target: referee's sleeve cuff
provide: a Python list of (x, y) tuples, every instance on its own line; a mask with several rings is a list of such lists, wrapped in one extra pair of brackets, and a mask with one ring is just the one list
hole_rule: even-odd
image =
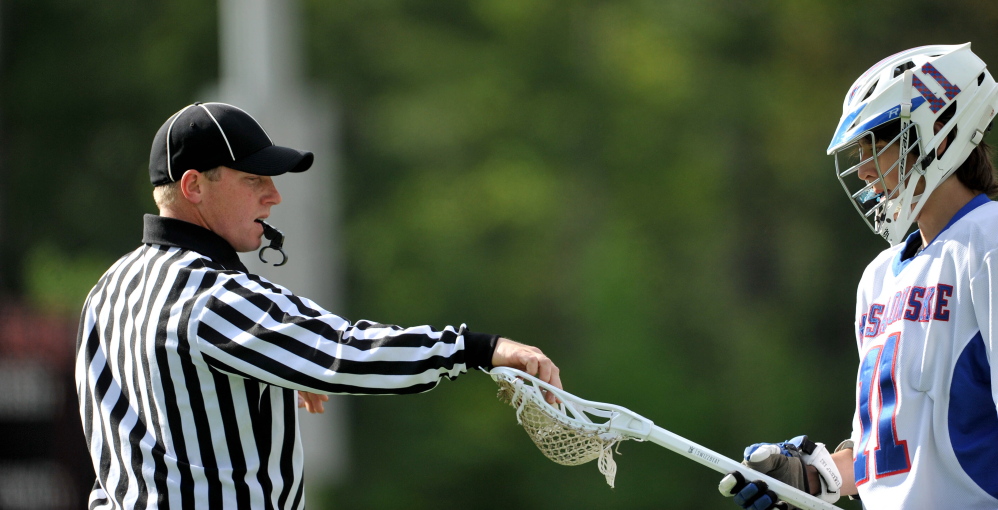
[(473, 332), (466, 330), (463, 332), (466, 355), (465, 360), (468, 369), (476, 368), (488, 371), (492, 368), (492, 357), (500, 335), (493, 335)]

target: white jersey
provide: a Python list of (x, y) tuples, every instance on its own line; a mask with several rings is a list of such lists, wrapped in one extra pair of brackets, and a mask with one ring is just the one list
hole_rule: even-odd
[(867, 268), (859, 286), (857, 310), (857, 336), (860, 359), (858, 375), (857, 409), (853, 424), (854, 470), (860, 497), (869, 510), (908, 509), (998, 510), (998, 393), (992, 383), (998, 374), (994, 357), (998, 332), (998, 205), (980, 194), (956, 214), (949, 224), (925, 249), (906, 259), (921, 242), (917, 231), (903, 244), (884, 251)]

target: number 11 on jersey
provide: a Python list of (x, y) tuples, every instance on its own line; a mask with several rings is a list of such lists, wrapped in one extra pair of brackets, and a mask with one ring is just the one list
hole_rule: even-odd
[[(877, 428), (877, 439), (874, 449), (873, 464), (874, 478), (880, 478), (910, 471), (910, 460), (907, 449), (907, 443), (897, 437), (896, 422), (898, 391), (895, 375), (900, 333), (893, 333), (886, 340), (883, 346), (877, 346), (870, 349), (864, 358), (859, 371), (859, 415), (861, 431), (860, 442), (855, 451), (854, 472), (857, 486), (869, 481), (869, 450), (871, 434), (874, 424)], [(878, 398), (873, 399), (875, 390)]]

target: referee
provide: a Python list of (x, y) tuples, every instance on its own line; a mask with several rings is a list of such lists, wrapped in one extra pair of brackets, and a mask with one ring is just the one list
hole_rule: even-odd
[(305, 172), (314, 161), (311, 153), (274, 145), (261, 126), (243, 110), (223, 103), (193, 103), (171, 116), (155, 134), (150, 157), (150, 176), (159, 215), (145, 215), (142, 245), (113, 264), (89, 294), (81, 316), (76, 367), (76, 381), (83, 427), (97, 477), (88, 508), (221, 508), (303, 509), (302, 451), (297, 414), (299, 402), (312, 412), (320, 412), (327, 394), (402, 394), (429, 391), (444, 377), (452, 379), (471, 368), (509, 366), (522, 369), (560, 387), (559, 369), (538, 349), (495, 336), (470, 331), (464, 325), (436, 330), (428, 326), (404, 328), (365, 321), (349, 322), (309, 300), (246, 270), (236, 254), (260, 248), (264, 220), (282, 199), (271, 177), (289, 172)]

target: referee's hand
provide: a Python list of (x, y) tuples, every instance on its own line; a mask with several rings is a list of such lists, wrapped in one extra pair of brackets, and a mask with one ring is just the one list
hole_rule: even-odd
[(324, 413), (324, 408), (323, 403), (329, 400), (328, 395), (315, 394), (306, 392), (298, 391), (298, 407), (300, 408), (304, 407), (309, 413), (316, 414)]
[[(518, 369), (562, 390), (562, 384), (560, 378), (560, 370), (539, 348), (523, 344), (501, 337), (497, 342), (492, 361), (492, 366), (504, 366)], [(554, 404), (558, 401), (555, 396), (549, 393), (546, 397), (549, 403)]]

